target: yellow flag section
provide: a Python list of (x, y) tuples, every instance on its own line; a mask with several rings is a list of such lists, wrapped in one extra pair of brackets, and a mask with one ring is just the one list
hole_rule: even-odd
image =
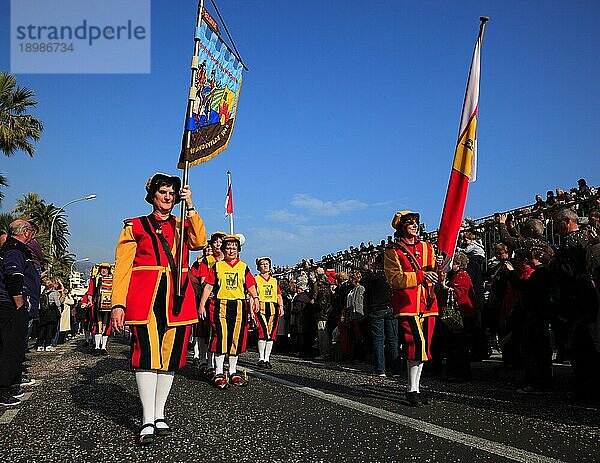
[(475, 182), (476, 172), (476, 145), (477, 123), (477, 109), (476, 109), (463, 135), (459, 141), (457, 146), (453, 165), (453, 169), (465, 176), (467, 181)]
[(458, 139), (441, 221), (438, 233), (438, 246), (444, 257), (443, 271), (449, 271), (457, 241), (458, 235), (464, 212), (469, 182), (473, 182), (476, 178), (477, 144), (477, 121), (479, 97), (480, 67), (480, 58), (482, 41), (486, 22), (490, 18), (480, 17), (481, 23), (471, 65), (463, 107)]

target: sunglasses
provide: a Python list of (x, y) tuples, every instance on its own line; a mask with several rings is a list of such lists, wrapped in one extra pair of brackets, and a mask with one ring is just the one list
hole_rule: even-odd
[(406, 219), (408, 220), (402, 221), (403, 225), (417, 225), (420, 223), (416, 220), (412, 219)]

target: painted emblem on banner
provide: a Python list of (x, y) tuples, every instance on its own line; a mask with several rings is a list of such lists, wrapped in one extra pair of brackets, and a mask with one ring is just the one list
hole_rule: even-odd
[(221, 152), (226, 149), (233, 131), (242, 82), (243, 65), (221, 39), (218, 33), (203, 20), (201, 27), (197, 29), (196, 36), (199, 40), (199, 47), (198, 58), (199, 68), (196, 74), (193, 91), (190, 98), (194, 97), (192, 108), (192, 117), (186, 120), (186, 129), (191, 131), (190, 149), (186, 149), (185, 136), (178, 167), (182, 168), (185, 161), (189, 161), (191, 166), (210, 160)]

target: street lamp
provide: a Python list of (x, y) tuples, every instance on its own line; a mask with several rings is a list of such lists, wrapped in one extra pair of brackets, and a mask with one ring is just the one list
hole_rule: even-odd
[(66, 203), (60, 208), (55, 213), (51, 224), (50, 233), (50, 260), (51, 258), (50, 268), (52, 268), (52, 261), (54, 257), (53, 231), (55, 222), (59, 214), (68, 206), (76, 202), (95, 199), (97, 194), (91, 194), (81, 198), (74, 199)]
[(78, 262), (85, 262), (90, 260), (89, 257), (85, 257), (87, 258), (78, 259), (74, 261), (71, 265), (71, 269), (70, 273), (73, 274), (74, 272), (74, 265)]

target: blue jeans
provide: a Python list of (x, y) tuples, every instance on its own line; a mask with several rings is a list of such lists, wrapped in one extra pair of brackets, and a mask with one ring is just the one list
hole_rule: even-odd
[(60, 325), (61, 321), (60, 316), (56, 323), (56, 330), (53, 338), (51, 342), (52, 347), (56, 347), (57, 346), (60, 334)]
[(379, 374), (386, 372), (386, 357), (385, 352), (387, 352), (389, 364), (389, 368), (394, 375), (399, 373), (400, 361), (399, 356), (398, 333), (398, 321), (393, 317), (393, 313), (391, 308), (369, 311), (369, 317), (373, 342), (373, 348), (375, 360), (375, 373)]

